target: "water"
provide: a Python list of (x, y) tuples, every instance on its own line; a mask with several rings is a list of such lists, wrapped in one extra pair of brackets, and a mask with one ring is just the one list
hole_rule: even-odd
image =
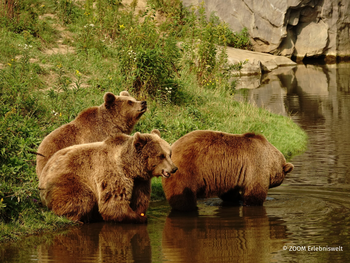
[(268, 198), (263, 207), (223, 207), (219, 198), (213, 198), (199, 201), (199, 213), (181, 214), (172, 212), (166, 202), (153, 202), (149, 209), (149, 221), (147, 225), (136, 225), (101, 223), (84, 225), (55, 233), (29, 237), (20, 242), (3, 245), (0, 249), (0, 262), (174, 262), (340, 262), (347, 262), (350, 257), (350, 89), (350, 64), (340, 64), (323, 67), (311, 66), (280, 69), (263, 77), (259, 89), (240, 90), (237, 99), (248, 101), (276, 113), (285, 115), (292, 114), (293, 120), (306, 130), (309, 136), (309, 142), (307, 152), (290, 160), (296, 167), (281, 186), (270, 190)]

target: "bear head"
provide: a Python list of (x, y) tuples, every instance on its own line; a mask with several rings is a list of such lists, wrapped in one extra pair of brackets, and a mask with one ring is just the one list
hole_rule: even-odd
[(112, 115), (113, 120), (120, 122), (125, 123), (126, 127), (121, 131), (124, 133), (130, 133), (133, 127), (144, 113), (147, 111), (147, 101), (138, 101), (134, 98), (130, 96), (130, 94), (126, 91), (122, 91), (119, 96), (115, 96), (112, 92), (108, 92), (104, 94), (104, 106), (110, 115)]
[(282, 168), (281, 171), (276, 172), (278, 173), (272, 174), (270, 176), (270, 184), (269, 188), (271, 188), (279, 186), (283, 181), (286, 175), (292, 171), (294, 169), (294, 165), (291, 163), (284, 163), (281, 168)]
[(161, 139), (159, 130), (154, 130), (149, 134), (142, 134), (138, 132), (133, 136), (133, 144), (136, 151), (141, 160), (145, 167), (146, 171), (150, 178), (155, 176), (156, 177), (163, 176), (161, 177), (167, 178), (171, 176), (171, 174), (176, 172), (177, 168), (174, 164), (171, 159), (171, 148), (169, 144), (165, 140)]

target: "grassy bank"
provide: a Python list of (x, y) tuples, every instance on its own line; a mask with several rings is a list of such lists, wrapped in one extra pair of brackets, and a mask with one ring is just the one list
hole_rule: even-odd
[[(160, 130), (163, 138), (171, 143), (191, 131), (199, 129), (218, 130), (233, 133), (255, 132), (263, 134), (288, 158), (304, 150), (306, 143), (306, 135), (291, 119), (275, 115), (247, 104), (239, 103), (234, 100), (234, 79), (231, 70), (242, 65), (228, 65), (225, 54), (225, 46), (229, 45), (244, 48), (249, 48), (246, 32), (233, 33), (213, 15), (208, 19), (202, 7), (185, 10), (178, 1), (149, 1), (149, 7), (139, 11), (134, 0), (130, 6), (121, 5), (120, 1), (97, 0), (75, 1), (24, 0), (9, 9), (0, 12), (0, 153), (0, 241), (15, 239), (23, 235), (67, 226), (73, 223), (56, 216), (41, 206), (37, 187), (38, 181), (35, 172), (36, 149), (45, 136), (58, 127), (74, 119), (80, 111), (88, 107), (103, 104), (103, 95), (107, 90), (116, 94), (123, 90), (128, 90), (138, 99), (147, 99), (149, 108), (135, 128), (135, 131), (148, 132), (155, 128)], [(152, 200), (163, 198), (160, 180), (155, 179), (152, 186)], [(0, 0), (1, 6), (5, 4), (5, 0)]]

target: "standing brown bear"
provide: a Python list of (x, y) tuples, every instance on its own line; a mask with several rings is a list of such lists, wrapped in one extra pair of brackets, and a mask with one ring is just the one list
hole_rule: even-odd
[(147, 221), (145, 214), (149, 204), (151, 189), (151, 178), (162, 176), (167, 178), (177, 170), (171, 159), (171, 146), (161, 138), (158, 130), (154, 130), (149, 134), (142, 134), (137, 132), (134, 136), (119, 134), (100, 142), (72, 146), (56, 152), (50, 159), (42, 171), (42, 179), (39, 184), (40, 194), (42, 202), (57, 215), (66, 217), (75, 221), (91, 222), (102, 219), (107, 221), (143, 223)]
[(108, 135), (120, 133), (130, 134), (134, 126), (147, 109), (147, 105), (146, 101), (138, 101), (129, 95), (128, 91), (121, 91), (120, 96), (116, 96), (112, 93), (108, 92), (104, 94), (104, 103), (99, 106), (91, 107), (81, 112), (73, 121), (58, 128), (45, 137), (39, 146), (36, 164), (36, 172), (40, 181), (42, 171), (45, 165), (53, 154), (59, 150), (73, 145), (87, 143), (102, 141), (106, 139)]
[(178, 168), (178, 172), (170, 178), (162, 182), (166, 197), (172, 208), (176, 210), (189, 211), (197, 209), (196, 203), (197, 198), (214, 196), (218, 196), (225, 201), (236, 202), (240, 199), (243, 199), (243, 205), (262, 205), (267, 196), (268, 189), (279, 186), (283, 181), (286, 174), (292, 171), (294, 167), (291, 163), (287, 163), (282, 153), (266, 140), (265, 136), (248, 133), (241, 135), (237, 135), (220, 132), (210, 131), (193, 131), (176, 141), (172, 146), (172, 159), (174, 163)]

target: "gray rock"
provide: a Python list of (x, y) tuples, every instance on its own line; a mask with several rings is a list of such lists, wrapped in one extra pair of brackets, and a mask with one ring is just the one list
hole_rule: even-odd
[(269, 54), (251, 51), (239, 49), (228, 47), (227, 50), (228, 62), (232, 64), (240, 62), (246, 61), (241, 71), (236, 73), (242, 75), (257, 75), (261, 74), (265, 72), (269, 72), (279, 67), (284, 66), (294, 66), (297, 64), (287, 57), (277, 56)]
[[(206, 10), (209, 15), (212, 11), (228, 24), (233, 31), (239, 31), (246, 27), (251, 37), (251, 42), (255, 51), (264, 52), (277, 55), (281, 55), (289, 57), (295, 56), (299, 61), (306, 57), (318, 57), (323, 56), (331, 58), (350, 56), (350, 1), (346, 0), (224, 0), (204, 0)], [(184, 6), (197, 5), (203, 0), (183, 0)]]
[(328, 43), (328, 25), (321, 21), (318, 23), (313, 22), (309, 23), (299, 23), (296, 30), (297, 37), (295, 43), (294, 55), (298, 58), (309, 57), (316, 57), (320, 55), (324, 54), (326, 48)]

